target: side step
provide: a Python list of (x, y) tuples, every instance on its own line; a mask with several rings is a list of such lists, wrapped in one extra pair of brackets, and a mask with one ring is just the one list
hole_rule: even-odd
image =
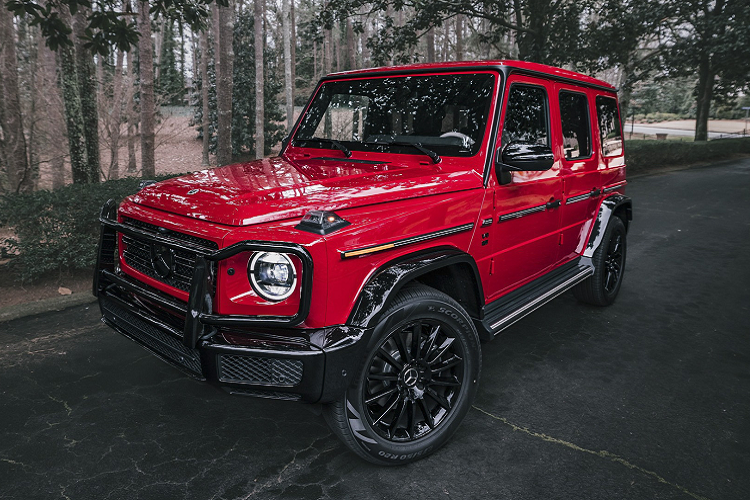
[(582, 258), (564, 265), (485, 306), (484, 319), (477, 325), (478, 329), (482, 330), (491, 338), (535, 310), (591, 276), (595, 271), (590, 259)]

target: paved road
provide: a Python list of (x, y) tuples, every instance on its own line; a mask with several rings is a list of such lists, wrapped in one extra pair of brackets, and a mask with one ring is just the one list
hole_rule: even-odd
[(607, 310), (580, 305), (567, 294), (508, 329), (502, 337), (484, 346), (484, 370), (476, 404), (451, 442), (431, 458), (402, 468), (377, 468), (355, 458), (329, 433), (321, 417), (298, 404), (233, 397), (191, 380), (99, 324), (96, 309), (79, 308), (0, 325), (0, 499), (234, 499), (245, 498), (438, 499), (442, 498), (575, 499), (745, 499), (750, 497), (750, 241), (750, 160), (632, 180), (628, 190), (635, 201), (636, 218), (631, 229), (627, 272), (618, 302)]

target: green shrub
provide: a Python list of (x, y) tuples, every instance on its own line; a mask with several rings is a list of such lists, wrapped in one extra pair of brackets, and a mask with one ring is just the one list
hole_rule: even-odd
[(95, 262), (99, 231), (98, 218), (101, 206), (110, 198), (120, 201), (125, 197), (138, 191), (139, 179), (133, 177), (99, 184), (74, 184), (52, 191), (45, 190), (28, 193), (3, 195), (0, 199), (0, 226), (15, 230), (15, 237), (0, 242), (0, 250), (4, 256), (12, 258), (10, 263), (18, 278), (23, 282), (31, 282), (52, 273), (58, 274), (64, 271), (92, 268)]
[(625, 142), (625, 155), (629, 174), (643, 173), (656, 168), (671, 166), (677, 166), (717, 160), (728, 159), (738, 155), (750, 155), (750, 138), (741, 138), (739, 139), (722, 139), (705, 142), (655, 141), (632, 140)]

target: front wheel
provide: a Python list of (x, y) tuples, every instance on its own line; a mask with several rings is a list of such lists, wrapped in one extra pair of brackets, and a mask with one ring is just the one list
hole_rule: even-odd
[(481, 356), (478, 336), (472, 322), (461, 306), (448, 296), (434, 289), (422, 285), (407, 288), (398, 295), (374, 330), (364, 365), (356, 380), (341, 399), (324, 407), (324, 415), (330, 427), (352, 451), (370, 462), (388, 465), (404, 464), (428, 456), (444, 444), (455, 431), (467, 412), (475, 395), (481, 368)]

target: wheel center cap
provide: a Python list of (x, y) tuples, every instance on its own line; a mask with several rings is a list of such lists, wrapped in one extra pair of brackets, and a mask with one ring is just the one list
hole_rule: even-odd
[(402, 376), (404, 384), (408, 387), (414, 387), (417, 382), (419, 377), (419, 373), (417, 369), (413, 367), (409, 367), (403, 372)]

